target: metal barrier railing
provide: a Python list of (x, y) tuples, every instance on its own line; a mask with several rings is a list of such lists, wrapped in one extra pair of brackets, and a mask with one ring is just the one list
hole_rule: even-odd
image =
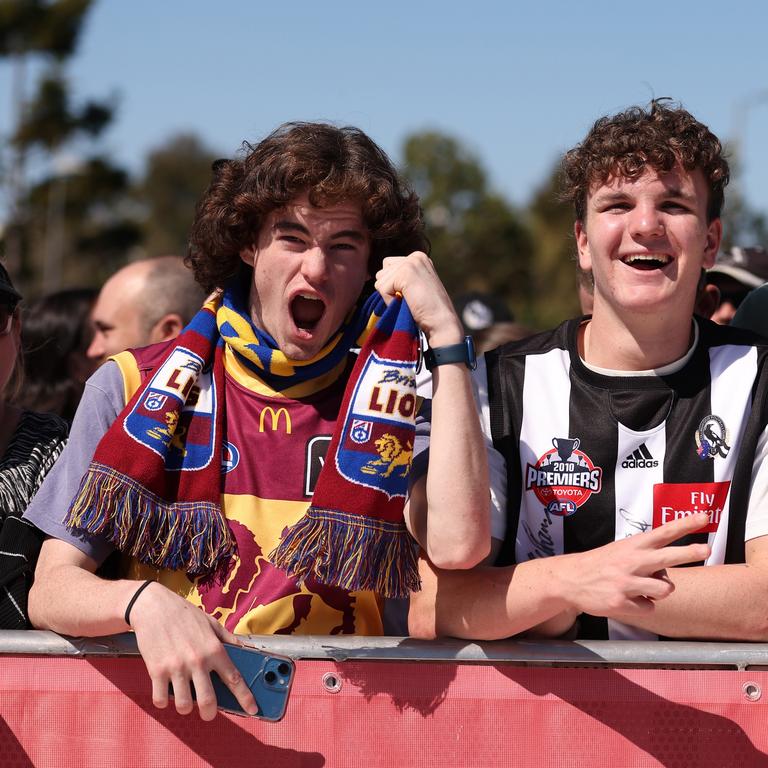
[[(736, 669), (768, 669), (768, 644), (673, 641), (640, 642), (632, 641), (545, 641), (513, 640), (486, 642), (472, 642), (455, 639), (424, 641), (401, 637), (244, 635), (249, 645), (296, 659), (330, 659), (336, 661), (411, 661), (486, 663), (506, 662), (521, 666), (589, 666), (600, 667)], [(130, 656), (139, 654), (133, 633), (96, 638), (79, 638), (60, 636), (50, 631), (0, 631), (0, 654), (31, 654), (73, 656)]]

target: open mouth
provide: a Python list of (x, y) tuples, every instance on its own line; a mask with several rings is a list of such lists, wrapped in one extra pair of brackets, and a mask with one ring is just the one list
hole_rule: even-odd
[(626, 265), (639, 270), (648, 270), (661, 269), (671, 262), (671, 257), (665, 254), (657, 254), (631, 254), (624, 257), (620, 260)]
[(299, 294), (291, 301), (290, 308), (292, 317), (296, 327), (302, 330), (309, 331), (314, 330), (324, 315), (325, 309), (325, 304), (323, 300), (317, 297), (306, 294)]

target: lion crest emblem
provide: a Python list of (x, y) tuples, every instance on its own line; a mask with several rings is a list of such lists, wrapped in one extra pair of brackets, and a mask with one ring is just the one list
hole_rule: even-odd
[(401, 468), (400, 476), (405, 477), (409, 472), (412, 460), (412, 444), (409, 440), (404, 448), (398, 438), (390, 433), (385, 433), (374, 442), (379, 458), (368, 461), (361, 469), (362, 473), (381, 475), (385, 477), (390, 477), (396, 468)]

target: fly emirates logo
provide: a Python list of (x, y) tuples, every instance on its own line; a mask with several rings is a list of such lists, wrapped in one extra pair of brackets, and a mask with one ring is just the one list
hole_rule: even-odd
[(653, 527), (656, 528), (680, 518), (704, 511), (709, 517), (709, 523), (700, 531), (710, 533), (717, 531), (726, 502), (730, 485), (730, 481), (707, 483), (663, 483), (654, 485), (653, 504)]

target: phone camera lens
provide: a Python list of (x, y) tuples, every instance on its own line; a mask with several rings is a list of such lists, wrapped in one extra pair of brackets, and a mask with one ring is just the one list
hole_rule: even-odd
[(284, 663), (280, 663), (277, 668), (279, 674), (284, 677), (288, 677), (290, 674), (290, 668), (288, 664)]
[(264, 678), (266, 683), (271, 685), (275, 683), (277, 676), (274, 671), (266, 671)]

